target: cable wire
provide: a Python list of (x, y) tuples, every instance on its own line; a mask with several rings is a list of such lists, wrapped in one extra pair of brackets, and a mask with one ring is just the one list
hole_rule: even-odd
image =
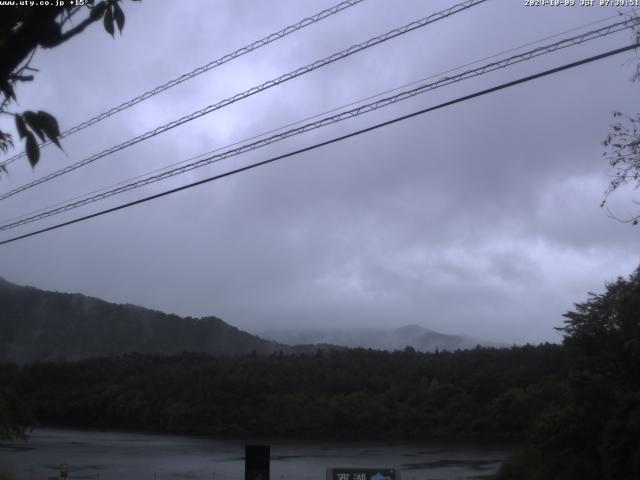
[(453, 6), (380, 35), (314, 62), (240, 93), (154, 129), (134, 138), (96, 154), (0, 195), (0, 200), (3, 200), (93, 162), (99, 159), (150, 138), (248, 97), (345, 58), (361, 51), (435, 22), (449, 17), (455, 14), (487, 1), (488, 0), (467, 0)]
[(0, 225), (0, 230), (5, 231), (102, 200), (109, 197), (153, 183), (235, 156), (332, 124), (365, 114), (429, 91), (517, 64), (550, 53), (619, 32), (632, 27), (636, 21), (631, 19), (616, 23), (544, 46), (538, 47), (523, 53), (448, 77), (444, 77), (434, 82), (421, 85), (417, 87), (328, 117), (246, 144), (158, 174), (150, 176), (114, 189), (95, 194), (74, 202), (66, 203), (60, 207), (48, 209), (36, 214)]
[[(269, 44), (286, 36), (360, 3), (365, 0), (347, 0), (304, 19), (277, 32), (270, 34), (263, 38), (208, 63), (141, 94), (125, 102), (62, 132), (58, 138), (64, 138), (95, 124), (115, 114), (131, 107), (149, 98), (235, 59)], [(24, 151), (0, 163), (0, 167), (8, 165), (18, 159), (27, 155)], [(39, 143), (40, 148), (53, 143), (49, 140)]]
[(10, 243), (74, 224), (150, 201), (201, 185), (278, 161), (290, 157), (304, 153), (366, 133), (421, 115), (498, 91), (554, 74), (631, 50), (639, 47), (640, 43), (635, 43), (567, 64), (514, 80), (433, 106), (423, 109), (340, 136), (309, 146), (220, 174), (133, 201), (38, 230), (2, 241), (0, 241), (0, 246)]
[(160, 167), (136, 176), (127, 178), (117, 182), (68, 199), (9, 218), (0, 221), (1, 224), (24, 218), (67, 203), (96, 194), (161, 171), (178, 166), (211, 154), (285, 129), (355, 105), (400, 90), (404, 88), (422, 83), (428, 80), (448, 74), (459, 70), (521, 49), (530, 46), (574, 32), (628, 14), (634, 9), (620, 13), (608, 16), (589, 23), (560, 32), (534, 41), (525, 43), (496, 53), (423, 78), (371, 95), (295, 121), (236, 141), (192, 157)]

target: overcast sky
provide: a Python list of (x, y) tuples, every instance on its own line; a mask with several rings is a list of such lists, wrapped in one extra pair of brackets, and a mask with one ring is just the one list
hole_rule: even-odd
[[(462, 333), (505, 342), (557, 341), (561, 315), (618, 275), (628, 276), (640, 262), (639, 229), (611, 220), (599, 206), (612, 172), (601, 154), (614, 110), (638, 113), (640, 85), (630, 83), (632, 52), (440, 110), (299, 156), (96, 219), (0, 247), (0, 275), (13, 282), (55, 291), (74, 292), (191, 316), (215, 315), (249, 332), (281, 327), (305, 328), (421, 325), (447, 333)], [(616, 14), (614, 7), (524, 7), (524, 0), (492, 0), (244, 100), (0, 203), (0, 221), (59, 202), (446, 70)], [(160, 84), (334, 4), (337, 0), (123, 1), (127, 20), (123, 35), (112, 39), (99, 24), (55, 50), (37, 52), (32, 65), (40, 70), (34, 83), (18, 88), (19, 109), (45, 110), (57, 116), (63, 130)], [(11, 189), (186, 114), (391, 29), (455, 4), (455, 0), (366, 0), (359, 5), (200, 76), (62, 141), (66, 154), (47, 147), (35, 171), (22, 158), (0, 182), (0, 191)], [(516, 78), (629, 43), (632, 35), (626, 32), (422, 95), (381, 111), (335, 125), (38, 223), (0, 234), (4, 239), (289, 151)], [(634, 212), (633, 191), (614, 196), (610, 207), (621, 217)]]

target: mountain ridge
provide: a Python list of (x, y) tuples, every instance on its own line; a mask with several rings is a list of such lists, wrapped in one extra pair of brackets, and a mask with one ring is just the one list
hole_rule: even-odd
[(24, 364), (39, 362), (74, 361), (95, 357), (110, 357), (133, 353), (171, 355), (187, 352), (214, 354), (268, 354), (281, 352), (289, 354), (308, 353), (323, 350), (351, 348), (368, 348), (380, 350), (404, 350), (407, 346), (423, 352), (439, 350), (456, 350), (473, 348), (478, 345), (500, 347), (505, 345), (460, 335), (444, 334), (422, 326), (413, 324), (395, 328), (288, 330), (264, 330), (254, 334), (242, 330), (213, 315), (198, 318), (184, 317), (128, 303), (119, 304), (78, 293), (64, 293), (17, 285), (0, 276), (0, 362)]
[(309, 346), (294, 347), (263, 339), (235, 327), (214, 316), (208, 316), (200, 318), (183, 317), (135, 305), (114, 303), (77, 293), (65, 293), (48, 291), (29, 286), (20, 286), (0, 277), (0, 362), (28, 363), (54, 361), (73, 361), (93, 357), (108, 357), (131, 353), (171, 355), (187, 351), (214, 354), (273, 353), (277, 352), (294, 353), (317, 349)]
[(506, 344), (480, 339), (464, 335), (446, 334), (415, 324), (411, 324), (395, 328), (391, 327), (338, 329), (311, 329), (307, 330), (297, 329), (266, 329), (255, 332), (261, 337), (284, 343), (292, 343), (317, 344), (323, 343), (352, 348), (368, 348), (382, 350), (402, 350), (409, 347), (422, 352), (431, 352), (437, 350), (457, 350), (474, 348), (478, 345), (488, 347), (506, 347)]

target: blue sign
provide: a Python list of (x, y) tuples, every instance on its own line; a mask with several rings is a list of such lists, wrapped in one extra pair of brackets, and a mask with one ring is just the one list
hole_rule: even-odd
[(400, 480), (399, 471), (395, 469), (385, 468), (328, 468), (326, 476), (327, 480)]

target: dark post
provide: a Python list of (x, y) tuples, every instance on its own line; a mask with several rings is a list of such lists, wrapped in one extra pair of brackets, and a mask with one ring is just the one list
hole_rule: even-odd
[(270, 480), (270, 446), (266, 445), (245, 445), (245, 480)]

